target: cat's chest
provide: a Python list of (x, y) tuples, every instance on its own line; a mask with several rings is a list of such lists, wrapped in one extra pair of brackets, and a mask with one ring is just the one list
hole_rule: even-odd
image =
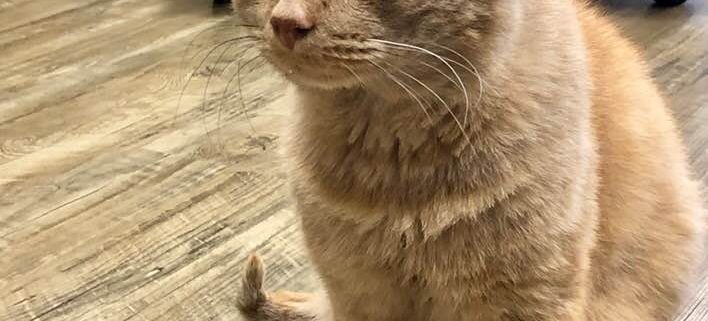
[[(456, 279), (469, 281), (476, 278), (490, 261), (483, 243), (488, 242), (491, 231), (485, 229), (478, 220), (472, 219), (455, 220), (444, 223), (441, 217), (428, 221), (420, 218), (420, 213), (395, 214), (380, 212), (359, 211), (340, 207), (309, 204), (300, 207), (304, 233), (311, 251), (317, 255), (328, 256), (325, 260), (331, 260), (341, 264), (377, 269), (399, 280), (402, 285), (427, 286), (435, 287)], [(436, 222), (440, 226), (430, 226)]]

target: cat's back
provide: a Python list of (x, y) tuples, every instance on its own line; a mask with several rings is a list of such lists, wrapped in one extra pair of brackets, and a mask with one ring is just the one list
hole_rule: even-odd
[(689, 270), (696, 265), (703, 241), (704, 221), (698, 186), (690, 177), (684, 150), (675, 123), (659, 91), (653, 82), (639, 52), (609, 20), (594, 10), (579, 6), (579, 13), (588, 55), (593, 91), (592, 99), (593, 129), (599, 157), (598, 172), (599, 188), (597, 196), (601, 219), (597, 237), (598, 243), (593, 255), (593, 272), (592, 309), (593, 320), (667, 320), (679, 301), (680, 291), (688, 280)]

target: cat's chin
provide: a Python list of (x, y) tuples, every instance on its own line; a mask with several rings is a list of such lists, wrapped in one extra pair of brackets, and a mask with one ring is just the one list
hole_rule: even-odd
[(382, 101), (394, 104), (411, 97), (405, 95), (398, 87), (391, 87), (389, 83), (383, 82), (376, 78), (368, 79), (363, 79), (351, 76), (343, 75), (339, 77), (328, 77), (324, 79), (320, 77), (309, 77), (301, 73), (284, 72), (280, 71), (285, 79), (297, 86), (306, 89), (318, 91), (333, 91), (342, 90), (361, 89), (372, 96), (377, 97)]
[(361, 80), (354, 77), (331, 78), (326, 80), (315, 78), (309, 78), (305, 76), (293, 74), (288, 75), (284, 74), (285, 78), (293, 84), (302, 88), (317, 91), (348, 91), (354, 89), (360, 89), (374, 97), (378, 97), (382, 101), (393, 104), (397, 103), (407, 98), (407, 96), (402, 96), (401, 92), (384, 84), (377, 84), (373, 81), (363, 85)]
[(287, 72), (280, 71), (284, 78), (298, 86), (321, 90), (337, 90), (348, 89), (361, 86), (361, 82), (353, 76), (332, 76), (324, 77), (314, 76), (309, 76), (303, 73)]
[(316, 62), (291, 59), (275, 56), (268, 55), (267, 57), (270, 64), (276, 70), (286, 79), (296, 85), (321, 90), (332, 90), (353, 88), (361, 85), (362, 80), (346, 69), (334, 63), (327, 61), (320, 63)]

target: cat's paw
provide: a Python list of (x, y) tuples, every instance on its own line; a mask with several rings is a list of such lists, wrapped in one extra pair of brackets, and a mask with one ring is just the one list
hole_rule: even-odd
[(294, 308), (299, 308), (311, 302), (315, 299), (314, 294), (308, 293), (285, 291), (279, 291), (271, 293), (267, 295), (269, 300), (270, 300), (275, 304), (277, 304)]

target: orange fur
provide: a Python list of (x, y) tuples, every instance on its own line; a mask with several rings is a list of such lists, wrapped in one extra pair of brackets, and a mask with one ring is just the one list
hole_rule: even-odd
[[(375, 7), (376, 2), (331, 0), (310, 14), (319, 17), (317, 28), (289, 52), (279, 47), (265, 21), (276, 0), (249, 0), (241, 4), (243, 17), (263, 24), (263, 54), (295, 84), (292, 96), (296, 106), (290, 145), (293, 190), (310, 254), (325, 284), (325, 296), (278, 296), (242, 301), (240, 306), (251, 320), (392, 321), (516, 321), (669, 321), (702, 253), (704, 218), (696, 182), (691, 180), (678, 132), (636, 49), (623, 38), (608, 20), (577, 2), (567, 0), (511, 1), (452, 1), (392, 0), (398, 7)], [(458, 56), (437, 46), (436, 52), (459, 61), (454, 67), (427, 56), (429, 68), (416, 56), (367, 39), (384, 36), (418, 44), (431, 37), (462, 56), (478, 70), (461, 73), (462, 84), (444, 72), (466, 65)], [(251, 262), (244, 285), (244, 298), (260, 298), (262, 265)], [(381, 71), (389, 68), (428, 104), (419, 104)], [(340, 66), (342, 61), (352, 63), (362, 87)], [(404, 32), (394, 21), (419, 21)], [(349, 28), (358, 32), (343, 38), (340, 30)], [(374, 66), (356, 62), (362, 57), (374, 61)], [(460, 96), (461, 86), (469, 91), (469, 97)], [(470, 96), (480, 101), (469, 109)], [(255, 19), (244, 14), (265, 13)]]

